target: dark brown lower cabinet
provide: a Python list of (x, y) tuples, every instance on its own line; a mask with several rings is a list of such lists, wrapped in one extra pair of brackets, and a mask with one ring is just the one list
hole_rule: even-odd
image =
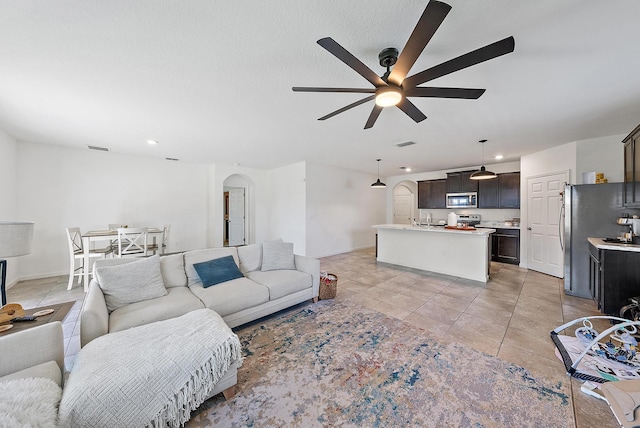
[(492, 260), (495, 261), (512, 264), (520, 264), (520, 229), (505, 229), (497, 228), (495, 233), (492, 234)]
[(629, 303), (628, 298), (640, 295), (640, 252), (612, 250), (601, 250), (590, 243), (589, 278), (589, 285), (592, 296), (603, 314), (614, 316), (619, 316), (620, 309)]

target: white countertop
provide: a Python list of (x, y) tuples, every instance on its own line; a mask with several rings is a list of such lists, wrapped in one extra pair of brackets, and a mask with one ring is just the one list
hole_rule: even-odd
[(482, 222), (475, 227), (484, 228), (495, 228), (510, 229), (514, 229), (519, 230), (521, 226), (506, 226), (504, 222), (494, 221), (489, 221), (485, 222)]
[(606, 242), (601, 238), (588, 237), (588, 242), (593, 245), (598, 249), (611, 250), (623, 251), (640, 252), (640, 245), (636, 244), (626, 244)]
[(424, 232), (447, 233), (469, 234), (474, 235), (487, 235), (495, 232), (495, 229), (489, 228), (482, 228), (474, 230), (468, 230), (448, 229), (444, 227), (432, 226), (414, 226), (406, 224), (382, 224), (372, 226), (372, 228), (381, 229), (387, 229), (406, 230)]

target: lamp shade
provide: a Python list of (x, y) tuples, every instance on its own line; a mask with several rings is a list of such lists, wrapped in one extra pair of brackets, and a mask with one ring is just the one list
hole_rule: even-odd
[(385, 188), (386, 186), (386, 184), (380, 181), (379, 177), (376, 182), (371, 185), (372, 188)]
[(473, 173), (471, 175), (469, 178), (473, 180), (484, 180), (493, 179), (497, 178), (497, 174), (491, 171), (487, 171), (484, 165), (483, 165), (480, 170)]
[(25, 255), (30, 253), (31, 249), (34, 227), (34, 223), (30, 222), (22, 222), (0, 221), (0, 258), (13, 257)]

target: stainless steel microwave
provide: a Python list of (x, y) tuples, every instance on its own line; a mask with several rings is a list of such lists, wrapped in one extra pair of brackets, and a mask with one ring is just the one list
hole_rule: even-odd
[(477, 208), (477, 192), (468, 192), (464, 193), (446, 193), (446, 208)]

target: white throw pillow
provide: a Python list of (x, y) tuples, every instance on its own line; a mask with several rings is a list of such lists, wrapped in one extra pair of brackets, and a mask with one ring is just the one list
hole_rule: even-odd
[(56, 428), (57, 410), (62, 394), (62, 390), (52, 379), (42, 378), (23, 378), (3, 382), (0, 391), (0, 426), (7, 427), (29, 427)]
[(177, 287), (187, 287), (187, 279), (184, 266), (184, 258), (182, 253), (179, 254), (160, 256), (160, 264), (163, 280), (166, 288)]
[(296, 270), (293, 248), (293, 243), (268, 241), (263, 242), (262, 261), (261, 271), (280, 270)]
[(95, 274), (104, 295), (108, 311), (112, 312), (120, 307), (133, 303), (160, 297), (168, 293), (165, 287), (161, 271), (159, 254), (122, 265), (101, 267), (96, 268)]

